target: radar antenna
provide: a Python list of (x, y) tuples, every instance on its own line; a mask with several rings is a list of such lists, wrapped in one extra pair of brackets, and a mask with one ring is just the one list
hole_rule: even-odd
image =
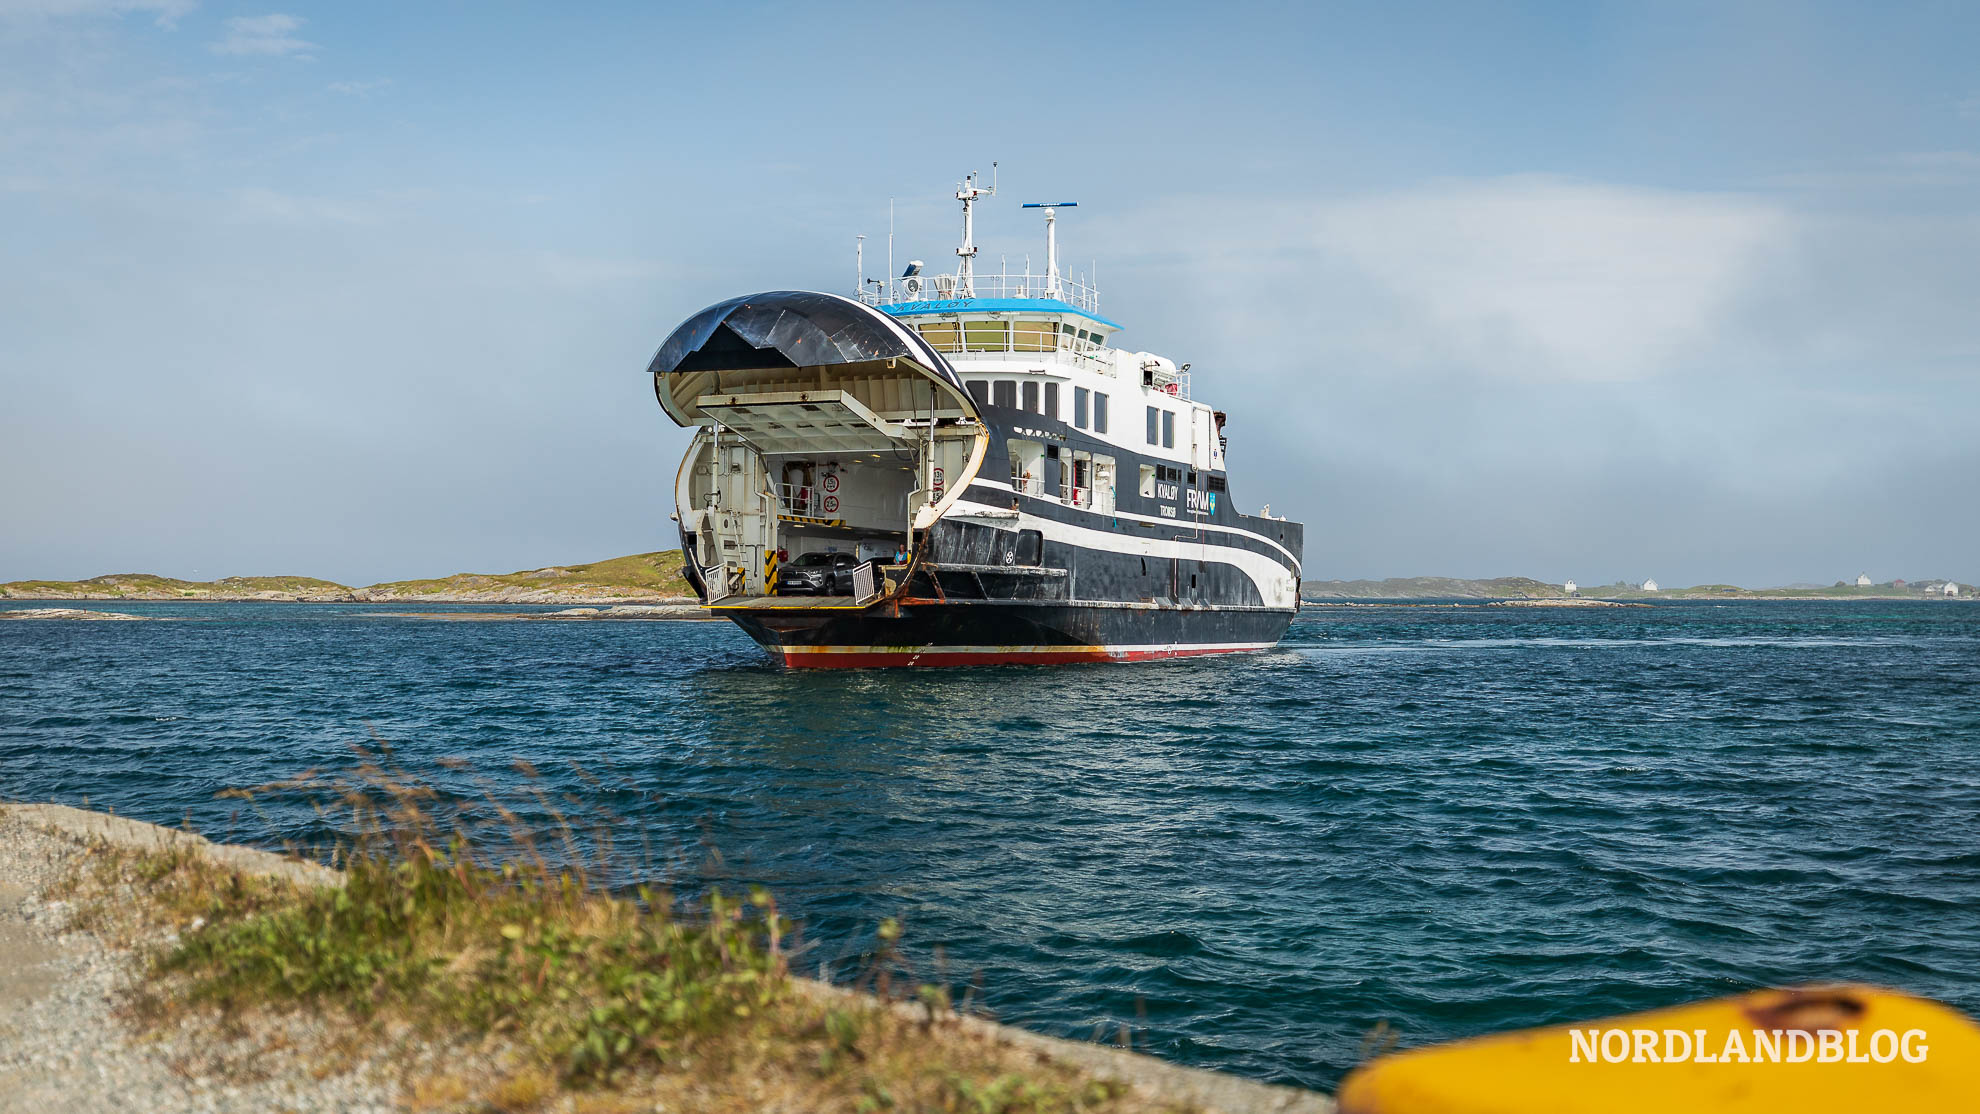
[(1058, 202), (1054, 203), (1023, 203), (1021, 207), (1027, 209), (1043, 209), (1046, 221), (1047, 243), (1047, 273), (1045, 294), (1047, 298), (1056, 299), (1061, 296), (1056, 239), (1056, 209), (1062, 208), (1077, 207), (1077, 202)]
[(980, 172), (971, 172), (959, 187), (956, 197), (962, 204), (963, 216), (963, 244), (956, 250), (960, 260), (957, 275), (957, 296), (974, 298), (973, 261), (978, 252), (973, 239), (973, 204), (979, 198), (996, 194), (995, 173), (997, 164), (993, 161), (993, 183), (988, 187), (980, 187)]

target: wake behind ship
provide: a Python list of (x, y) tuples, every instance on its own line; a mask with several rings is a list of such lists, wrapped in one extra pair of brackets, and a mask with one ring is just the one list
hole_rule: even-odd
[(675, 422), (696, 430), (676, 477), (677, 514), (688, 579), (713, 613), (729, 618), (792, 668), (1130, 660), (1265, 649), (1280, 639), (1298, 608), (1301, 524), (1234, 510), (1225, 465), (1225, 415), (1192, 398), (1190, 365), (1114, 346), (1120, 325), (1100, 315), (1097, 290), (1058, 273), (1055, 206), (1042, 206), (1048, 227), (1045, 274), (979, 276), (974, 270), (973, 205), (995, 191), (970, 177), (959, 192), (965, 227), (954, 274), (927, 275), (918, 261), (897, 278), (861, 281), (856, 297), (783, 290), (725, 300), (689, 318), (666, 339), (649, 366), (658, 400)]

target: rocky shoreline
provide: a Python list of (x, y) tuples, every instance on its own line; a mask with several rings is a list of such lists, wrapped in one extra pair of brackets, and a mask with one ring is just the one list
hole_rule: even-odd
[[(146, 976), (143, 952), (177, 938), (168, 928), (141, 930), (137, 937), (100, 931), (63, 889), (95, 848), (197, 855), (244, 876), (275, 876), (304, 887), (342, 884), (336, 871), (266, 852), (210, 842), (195, 834), (57, 804), (0, 805), (0, 1114), (74, 1114), (123, 1109), (170, 1114), (242, 1114), (271, 1110), (338, 1112), (487, 1108), (437, 1099), (421, 1087), (422, 1069), (472, 1073), (497, 1069), (487, 1047), (440, 1045), (407, 1032), (385, 1047), (352, 1049), (334, 1019), (305, 1011), (263, 1011), (252, 1026), (215, 1027), (186, 1018), (166, 1029), (140, 1028), (125, 1003)], [(937, 1019), (925, 1004), (881, 1001), (838, 986), (792, 977), (797, 992), (855, 1008), (898, 1011), (919, 1027), (939, 1024), (951, 1039), (977, 1040), (1127, 1088), (1140, 1098), (1134, 1106), (1215, 1114), (1333, 1114), (1336, 1106), (1327, 1095), (1176, 1065), (1119, 1048), (1042, 1036), (977, 1017), (948, 1013)], [(530, 1108), (566, 1110), (565, 1102)]]

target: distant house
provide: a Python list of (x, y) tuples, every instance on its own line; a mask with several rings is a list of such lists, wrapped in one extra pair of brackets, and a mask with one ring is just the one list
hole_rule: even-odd
[(1659, 590), (1657, 582), (1653, 579), (1646, 579), (1642, 585), (1642, 590), (1648, 592), (1655, 592)]
[(1577, 594), (1577, 585), (1574, 580), (1570, 579), (1564, 583), (1564, 591), (1570, 595)]
[(1866, 588), (1871, 587), (1873, 583), (1866, 572), (1860, 573), (1856, 580), (1856, 586), (1860, 588)]
[(1901, 578), (1893, 580), (1892, 588), (1899, 590), (1904, 590), (1907, 586), (1907, 581)]
[(1943, 586), (1942, 590), (1944, 595), (1948, 597), (1953, 597), (1959, 594), (1958, 584), (1949, 580)]

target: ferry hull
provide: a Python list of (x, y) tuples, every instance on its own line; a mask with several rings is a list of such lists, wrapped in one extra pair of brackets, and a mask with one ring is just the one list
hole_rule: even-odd
[(1055, 605), (977, 601), (885, 604), (857, 611), (792, 608), (719, 610), (790, 668), (933, 667), (1003, 664), (1057, 664), (1132, 661), (1258, 651), (1271, 648), (1283, 634), (1294, 613), (1282, 610), (1061, 604)]

